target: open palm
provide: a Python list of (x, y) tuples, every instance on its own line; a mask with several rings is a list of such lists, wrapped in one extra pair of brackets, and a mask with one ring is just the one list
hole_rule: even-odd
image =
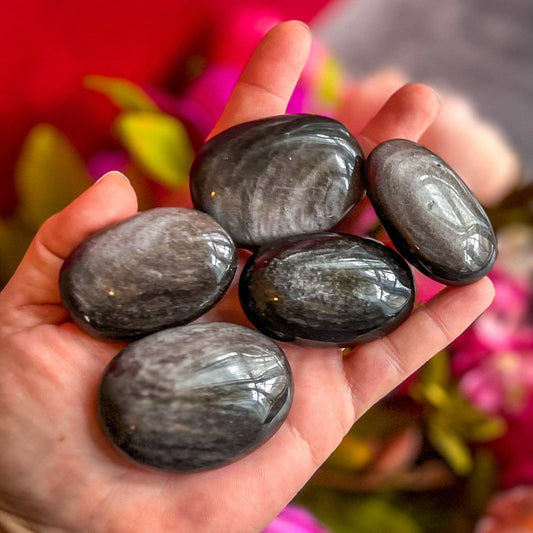
[[(222, 469), (192, 474), (170, 474), (142, 469), (118, 454), (103, 436), (96, 417), (96, 393), (105, 366), (123, 345), (92, 339), (70, 322), (59, 298), (58, 275), (63, 260), (84, 237), (137, 211), (135, 193), (119, 173), (110, 173), (42, 226), (17, 271), (0, 296), (0, 518), (15, 531), (59, 532), (64, 531), (127, 533), (215, 532), (246, 533), (260, 531), (277, 515), (328, 456), (360, 415), (467, 327), (489, 304), (493, 294), (490, 282), (485, 279), (467, 287), (447, 289), (419, 309), (395, 332), (343, 356), (339, 348), (323, 349), (283, 345), (294, 373), (295, 399), (288, 419), (270, 441), (247, 457)], [(214, 133), (240, 122), (283, 113), (307, 56), (310, 43), (309, 31), (300, 23), (290, 22), (277, 26), (263, 39), (240, 78)], [(439, 108), (432, 90), (420, 85), (409, 85), (396, 92), (362, 132), (354, 132), (367, 153), (376, 143), (394, 137), (417, 139), (431, 123)], [(246, 322), (238, 307), (235, 285), (208, 318)]]

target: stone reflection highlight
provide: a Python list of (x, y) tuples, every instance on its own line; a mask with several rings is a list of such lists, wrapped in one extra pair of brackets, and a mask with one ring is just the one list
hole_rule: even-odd
[(99, 416), (105, 432), (120, 451), (144, 465), (169, 471), (185, 472), (219, 467), (232, 462), (250, 453), (271, 437), (284, 421), (290, 408), (293, 394), (292, 375), (284, 354), (274, 342), (253, 330), (238, 325), (223, 323), (191, 325), (162, 331), (135, 342), (123, 350), (109, 365), (104, 375), (99, 392)]
[(414, 298), (414, 285), (409, 267), (395, 251), (373, 240), (350, 235), (323, 233), (309, 236), (301, 236), (284, 239), (259, 249), (248, 261), (242, 273), (239, 288), (242, 307), (250, 320), (260, 331), (278, 340), (291, 341), (298, 339), (326, 342), (347, 346), (369, 341), (389, 332), (403, 322), (412, 309)]
[(342, 124), (329, 118), (313, 115), (283, 115), (246, 123), (230, 128), (208, 141), (199, 152), (191, 169), (191, 194), (195, 207), (213, 216), (230, 234), (239, 246), (255, 247), (286, 236), (329, 230), (351, 210), (362, 196), (361, 170), (363, 154), (356, 140)]
[(449, 285), (462, 285), (470, 283), (486, 275), (493, 266), (497, 252), (497, 242), (489, 220), (480, 204), (457, 174), (435, 154), (414, 142), (403, 139), (396, 139), (379, 144), (370, 155), (365, 166), (364, 180), (368, 195), (381, 221), (399, 252), (420, 271), (436, 280)]
[(187, 323), (209, 310), (224, 294), (232, 280), (236, 269), (236, 254), (235, 245), (225, 230), (206, 214), (191, 209), (175, 208), (158, 208), (138, 214), (92, 235), (77, 247), (64, 262), (59, 280), (62, 299), (76, 324), (93, 336), (110, 339), (132, 340), (162, 329)]

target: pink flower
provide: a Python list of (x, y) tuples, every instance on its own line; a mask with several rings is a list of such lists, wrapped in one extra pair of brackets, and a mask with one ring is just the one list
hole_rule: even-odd
[(533, 291), (526, 283), (509, 277), (502, 272), (495, 270), (490, 275), (496, 289), (496, 296), (492, 305), (453, 345), (452, 370), (459, 379), (459, 389), (481, 410), (503, 416), (507, 424), (507, 431), (501, 438), (490, 444), (500, 466), (502, 487), (510, 487), (523, 483), (533, 483), (533, 377), (533, 320), (532, 313)]
[(500, 483), (502, 487), (512, 487), (521, 484), (533, 484), (533, 444), (533, 395), (530, 389), (528, 400), (523, 404), (521, 412), (509, 413), (505, 414), (507, 429), (506, 433), (499, 439), (489, 445), (497, 458), (501, 474)]
[(496, 295), (488, 313), (484, 314), (476, 324), (476, 332), (486, 346), (494, 350), (529, 348), (533, 347), (533, 316), (526, 316), (531, 313), (532, 297), (532, 289), (525, 283), (511, 278), (496, 270), (490, 276), (496, 288)]
[(328, 530), (317, 521), (312, 514), (304, 508), (292, 505), (288, 505), (262, 533), (328, 533)]
[(461, 390), (473, 403), (486, 412), (504, 415), (522, 413), (533, 393), (533, 350), (523, 351), (514, 351), (498, 352), (488, 355), (475, 367), (470, 369), (461, 377), (459, 386)]
[(454, 353), (452, 368), (456, 374), (461, 375), (471, 368), (475, 366), (490, 353), (508, 351), (533, 349), (533, 290), (526, 283), (509, 277), (502, 272), (494, 269), (489, 276), (493, 282), (496, 290), (495, 299), (487, 311), (462, 335), (453, 343)]
[(176, 100), (174, 112), (179, 118), (184, 118), (193, 124), (204, 139), (212, 129), (221, 114), (235, 84), (240, 74), (241, 68), (234, 65), (218, 63), (209, 66), (189, 85), (183, 97)]
[[(190, 133), (192, 142), (199, 147), (213, 128), (222, 112), (234, 86), (238, 79), (242, 69), (231, 64), (215, 63), (206, 68), (187, 88), (183, 95), (176, 97), (160, 90), (149, 89), (148, 93), (163, 111), (177, 117), (187, 125)], [(287, 108), (287, 113), (300, 113), (311, 111), (307, 108), (309, 88), (303, 83), (299, 83), (294, 90)]]
[(475, 533), (528, 533), (533, 531), (533, 487), (521, 486), (499, 494), (495, 497), (489, 505), (485, 516), (480, 520), (475, 529)]
[(505, 488), (518, 486), (523, 483), (533, 484), (533, 458), (530, 457), (530, 452), (527, 454), (518, 454), (514, 460), (509, 461), (502, 470), (501, 475), (500, 485)]
[[(244, 66), (262, 37), (274, 26), (282, 20), (276, 12), (268, 9), (254, 7), (244, 10), (235, 18), (218, 27), (208, 57), (209, 64), (198, 77), (189, 84), (184, 94), (176, 98), (161, 91), (151, 90), (150, 94), (162, 110), (183, 120), (193, 129), (191, 133), (195, 144), (201, 143), (214, 127)], [(287, 113), (296, 113), (309, 112), (308, 104), (310, 91), (307, 82), (301, 81), (295, 89), (287, 109)]]

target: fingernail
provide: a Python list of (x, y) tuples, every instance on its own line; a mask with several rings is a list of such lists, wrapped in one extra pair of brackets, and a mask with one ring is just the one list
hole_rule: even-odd
[(108, 172), (99, 178), (95, 183), (96, 184), (111, 174), (115, 174), (121, 177), (129, 183), (131, 184), (130, 180), (128, 179), (126, 175), (125, 176), (122, 172), (115, 170), (113, 171)]
[(303, 26), (309, 33), (311, 33), (311, 29), (310, 28), (305, 22), (299, 20), (295, 20), (292, 22), (296, 22)]

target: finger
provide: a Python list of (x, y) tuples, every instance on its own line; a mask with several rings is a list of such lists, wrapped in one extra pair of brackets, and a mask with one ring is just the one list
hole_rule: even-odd
[(311, 42), (311, 36), (309, 28), (304, 24), (298, 21), (287, 21), (276, 26), (266, 34), (257, 47), (235, 86), (222, 114), (218, 122), (208, 138), (213, 136), (230, 127), (244, 122), (284, 113), (309, 53)]
[(488, 206), (494, 206), (517, 185), (520, 165), (518, 156), (500, 130), (495, 126), (483, 120), (469, 102), (458, 96), (450, 94), (443, 96), (441, 110), (437, 119), (422, 136), (421, 143), (444, 159), (459, 174), (482, 204)]
[(431, 300), (419, 308), (397, 329), (385, 337), (357, 348), (344, 358), (344, 365), (354, 408), (354, 419), (356, 419), (375, 403), (408, 377), (434, 355), (446, 347), (458, 336), (489, 306), (494, 296), (494, 288), (488, 277), (468, 286), (457, 288), (447, 288)]
[(369, 77), (364, 79), (355, 81), (348, 86), (340, 102), (338, 115), (343, 124), (356, 136), (361, 133), (364, 128), (383, 106), (393, 93), (402, 87), (407, 81), (405, 74), (399, 71), (392, 69), (380, 71)]
[[(317, 348), (307, 349), (293, 345), (288, 353), (295, 379), (295, 395), (289, 418), (272, 438), (250, 456), (223, 469), (182, 477), (175, 480), (176, 484), (185, 484), (188, 494), (204, 493), (207, 485), (215, 495), (217, 505), (209, 516), (216, 524), (217, 513), (240, 512), (244, 532), (253, 529), (252, 525), (263, 519), (266, 525), (295, 495), (318, 467), (331, 453), (351, 426), (367, 409), (458, 335), (489, 305), (494, 293), (490, 281), (485, 279), (472, 285), (443, 291), (424, 308), (419, 308), (401, 327), (384, 339), (360, 347), (342, 359), (336, 351)], [(242, 500), (247, 502), (246, 511), (242, 513)]]
[[(417, 141), (426, 129), (432, 124), (439, 112), (439, 101), (434, 91), (428, 86), (417, 84), (409, 84), (404, 86), (392, 95), (381, 109), (356, 138), (367, 156), (376, 145), (386, 140), (396, 138), (404, 138)], [(334, 229), (338, 232), (357, 233), (360, 226), (359, 221), (365, 203), (364, 201), (354, 210)]]
[[(18, 324), (28, 326), (48, 320), (56, 320), (65, 314), (61, 309), (58, 283), (59, 271), (66, 256), (85, 238), (96, 231), (135, 213), (137, 209), (137, 201), (135, 193), (128, 180), (120, 172), (109, 172), (64, 209), (47, 220), (37, 233), (13, 277), (2, 293), (2, 303), (18, 311), (16, 320)], [(39, 306), (53, 306), (57, 305), (57, 311), (52, 308), (38, 309)]]
[(389, 139), (402, 138), (417, 141), (427, 128), (432, 124), (439, 112), (439, 101), (437, 95), (430, 87), (420, 84), (407, 84), (393, 94), (378, 113), (368, 124), (357, 138), (367, 156), (376, 145)]

